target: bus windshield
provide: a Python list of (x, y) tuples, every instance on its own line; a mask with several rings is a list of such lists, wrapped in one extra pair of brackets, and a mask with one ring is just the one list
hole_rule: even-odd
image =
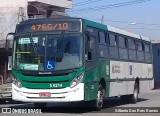
[(13, 67), (14, 69), (25, 70), (31, 70), (46, 71), (63, 70), (68, 69), (72, 69), (77, 68), (82, 66), (82, 36), (79, 34), (56, 34), (52, 35), (36, 35), (19, 37), (14, 39), (14, 46), (13, 63)]

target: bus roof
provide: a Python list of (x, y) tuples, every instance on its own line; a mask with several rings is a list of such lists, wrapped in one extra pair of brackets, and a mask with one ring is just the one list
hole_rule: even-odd
[(143, 36), (141, 36), (142, 40), (145, 40), (151, 42), (151, 39), (147, 37)]
[(106, 30), (120, 34), (128, 36), (135, 38), (140, 39), (147, 41), (151, 42), (150, 41), (150, 38), (145, 37), (134, 33), (130, 32), (117, 28), (103, 24), (89, 20), (83, 19), (83, 20), (85, 23), (86, 24), (90, 26), (94, 26), (93, 27), (102, 29)]
[(104, 30), (107, 30), (107, 26), (103, 24), (89, 20), (85, 19), (82, 19), (85, 25), (91, 26), (97, 28)]
[(140, 39), (142, 38), (138, 35), (134, 33), (129, 32), (124, 30), (113, 27), (109, 26), (106, 27), (108, 27), (108, 31), (109, 31), (121, 34), (129, 36), (135, 38)]
[(108, 26), (107, 25), (108, 31), (110, 31), (121, 34), (129, 36), (134, 38), (141, 39), (147, 41), (151, 42), (150, 41), (150, 38), (148, 38), (144, 36), (143, 36), (130, 32), (120, 29), (114, 27)]

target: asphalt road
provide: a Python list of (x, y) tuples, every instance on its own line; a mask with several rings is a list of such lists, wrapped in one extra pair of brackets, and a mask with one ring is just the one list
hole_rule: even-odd
[[(79, 116), (83, 115), (87, 115), (88, 116), (93, 115), (97, 116), (98, 113), (98, 115), (113, 116), (122, 116), (160, 116), (160, 112), (158, 113), (154, 113), (152, 112), (160, 111), (160, 94), (160, 90), (153, 90), (149, 93), (141, 94), (140, 93), (138, 103), (136, 104), (127, 103), (121, 102), (119, 98), (110, 98), (105, 100), (104, 107), (101, 111), (95, 111), (91, 108), (87, 107), (89, 106), (89, 103), (49, 103), (47, 104), (47, 108), (39, 110), (35, 110), (33, 103), (24, 103), (18, 102), (8, 101), (5, 103), (1, 103), (0, 106), (2, 108), (10, 108), (21, 109), (21, 112), (26, 110), (26, 108), (28, 113), (28, 109), (32, 109), (30, 111), (31, 113), (29, 114), (25, 113), (24, 116), (31, 115), (29, 116), (33, 115), (34, 116), (33, 111), (34, 113), (38, 112), (38, 113), (42, 111), (43, 113), (37, 115), (42, 115), (47, 114), (47, 116), (53, 115), (57, 116), (58, 115), (63, 116), (69, 115), (67, 116), (74, 115)], [(9, 115), (13, 116), (22, 115), (18, 113), (17, 113), (15, 109), (15, 113), (9, 114), (0, 114), (0, 116), (3, 115)], [(138, 113), (125, 113), (127, 112), (140, 112)], [(151, 113), (148, 113), (150, 111)], [(151, 107), (153, 108), (148, 108)], [(159, 107), (159, 108), (155, 108), (158, 107)]]

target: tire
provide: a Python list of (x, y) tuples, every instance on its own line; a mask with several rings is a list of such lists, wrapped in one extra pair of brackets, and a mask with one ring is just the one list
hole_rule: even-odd
[(94, 102), (94, 109), (98, 111), (102, 109), (104, 101), (105, 94), (105, 90), (100, 83), (98, 89), (97, 93), (97, 97), (95, 101)]
[(47, 103), (34, 103), (35, 108), (45, 108), (47, 105)]
[(139, 88), (137, 82), (135, 82), (133, 94), (129, 96), (129, 98), (130, 102), (134, 104), (137, 103), (138, 99), (138, 95), (139, 91), (138, 92)]

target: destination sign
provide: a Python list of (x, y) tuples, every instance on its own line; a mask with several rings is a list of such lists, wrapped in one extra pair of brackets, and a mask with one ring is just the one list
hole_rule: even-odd
[(72, 31), (80, 31), (81, 25), (80, 27), (80, 22), (78, 21), (61, 21), (57, 22), (58, 21), (54, 22), (47, 22), (39, 23), (41, 22), (29, 23), (30, 24), (26, 23), (28, 24), (22, 23), (24, 24), (19, 24), (17, 27), (17, 33), (22, 33), (33, 32), (48, 31), (56, 31), (60, 30), (61, 32), (61, 30)]
[(45, 31), (58, 30), (68, 30), (69, 28), (69, 24), (67, 23), (53, 23), (55, 24), (51, 23), (53, 24), (39, 24), (33, 25), (31, 26), (31, 30), (35, 31), (39, 31), (40, 30)]

